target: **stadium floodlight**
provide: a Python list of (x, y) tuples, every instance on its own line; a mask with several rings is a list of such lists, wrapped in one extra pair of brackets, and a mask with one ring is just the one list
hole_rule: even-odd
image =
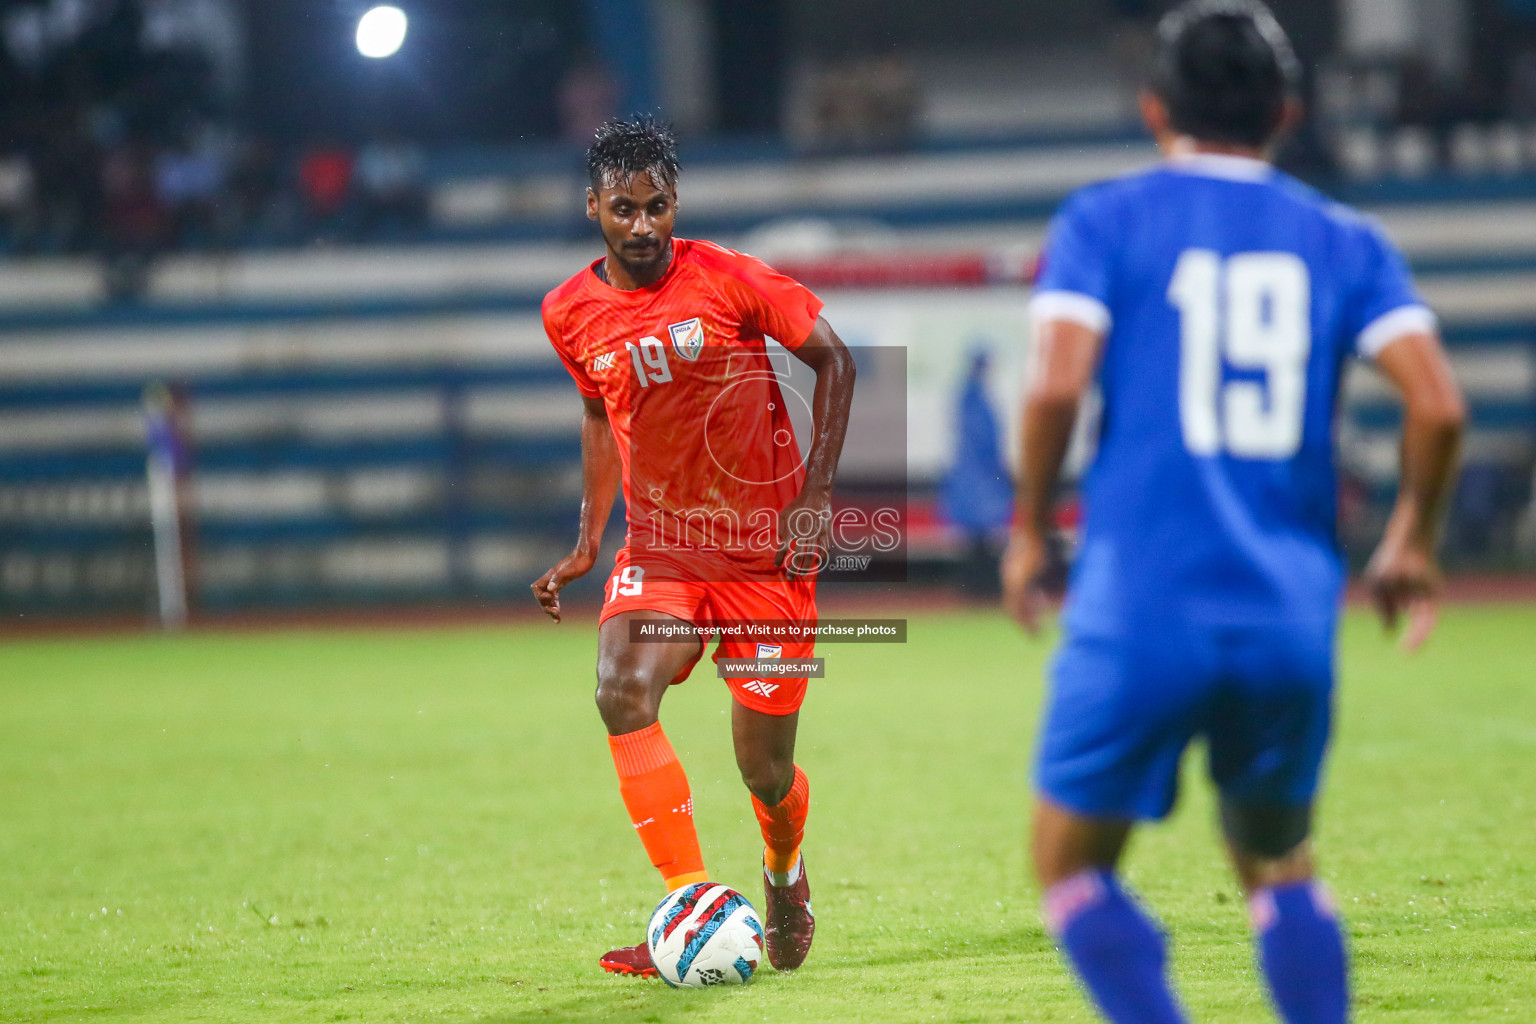
[(396, 53), (402, 45), (407, 32), (408, 22), (406, 15), (398, 6), (382, 5), (372, 8), (362, 15), (356, 28), (356, 43), (358, 51), (364, 56), (377, 59), (386, 58)]

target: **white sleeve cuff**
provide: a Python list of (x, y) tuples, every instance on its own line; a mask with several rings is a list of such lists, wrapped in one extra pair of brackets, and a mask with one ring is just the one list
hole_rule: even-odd
[(1414, 333), (1432, 333), (1438, 329), (1437, 317), (1428, 307), (1421, 304), (1413, 304), (1398, 307), (1376, 318), (1362, 330), (1355, 342), (1356, 351), (1362, 357), (1374, 359), (1387, 345), (1401, 337)]
[(1029, 301), (1028, 308), (1031, 323), (1034, 327), (1047, 320), (1064, 320), (1082, 325), (1100, 334), (1106, 334), (1111, 326), (1111, 315), (1106, 305), (1098, 299), (1083, 293), (1063, 290), (1035, 292)]

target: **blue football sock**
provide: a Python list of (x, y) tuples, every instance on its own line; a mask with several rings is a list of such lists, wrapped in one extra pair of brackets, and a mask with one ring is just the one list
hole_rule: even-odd
[(1342, 1024), (1347, 1018), (1348, 997), (1346, 956), (1341, 928), (1326, 890), (1314, 880), (1258, 890), (1250, 900), (1261, 966), (1280, 1014), (1286, 1024)]
[(1086, 988), (1107, 1018), (1115, 1024), (1184, 1024), (1185, 1020), (1167, 980), (1165, 942), (1159, 927), (1135, 904), (1111, 872), (1091, 869), (1057, 884), (1046, 893), (1044, 901), (1046, 921)]

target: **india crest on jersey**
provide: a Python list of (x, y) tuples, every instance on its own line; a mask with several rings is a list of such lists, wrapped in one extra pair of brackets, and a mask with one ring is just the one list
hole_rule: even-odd
[(696, 317), (685, 321), (669, 325), (668, 329), (674, 349), (681, 358), (695, 362), (705, 345), (705, 337), (700, 318)]

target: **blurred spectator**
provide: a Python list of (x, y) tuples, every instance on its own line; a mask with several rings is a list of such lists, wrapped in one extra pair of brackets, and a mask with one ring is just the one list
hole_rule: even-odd
[(107, 291), (113, 299), (131, 299), (140, 296), (147, 286), (149, 269), (167, 236), (167, 219), (156, 188), (153, 152), (140, 140), (132, 140), (109, 154), (103, 162), (101, 176), (105, 210), (104, 254)]
[(336, 231), (349, 197), (354, 168), (354, 156), (344, 147), (333, 142), (323, 142), (312, 146), (302, 158), (298, 170), (298, 178), (305, 207), (312, 228), (328, 234)]
[(943, 517), (965, 535), (967, 552), (961, 567), (961, 585), (977, 593), (991, 595), (999, 591), (998, 562), (1004, 533), (1012, 515), (1013, 482), (1003, 458), (998, 421), (988, 393), (989, 355), (984, 351), (974, 352), (969, 370), (956, 401), (955, 450), (952, 465), (942, 483), (940, 500)]
[(561, 125), (561, 136), (567, 141), (584, 147), (590, 143), (597, 128), (603, 123), (616, 115), (619, 95), (618, 84), (604, 66), (588, 53), (575, 60), (565, 74), (560, 84), (558, 102)]
[(225, 170), (222, 157), (212, 140), (205, 137), (198, 145), (185, 138), (176, 146), (159, 154), (155, 168), (155, 189), (158, 202), (168, 217), (168, 242), (177, 247), (205, 247), (213, 242), (219, 234), (218, 213), (225, 183)]
[(24, 152), (15, 152), (0, 158), (0, 228), (4, 231), (6, 240), (11, 247), (26, 250), (34, 228), (34, 177), (30, 158)]
[(356, 185), (362, 220), (362, 231), (365, 237), (419, 233), (425, 223), (427, 207), (426, 161), (419, 147), (391, 132), (375, 138), (364, 146), (358, 154), (355, 171)]
[(271, 140), (258, 136), (242, 140), (237, 146), (228, 177), (229, 194), (226, 200), (233, 232), (247, 241), (258, 243), (270, 242), (290, 235), (296, 215), (292, 196), (282, 188), (281, 162)]
[(897, 150), (909, 144), (915, 130), (919, 104), (917, 81), (909, 63), (900, 55), (888, 54), (837, 63), (812, 76), (802, 110), (796, 115), (799, 144), (808, 149)]
[(1396, 119), (1399, 124), (1432, 127), (1440, 126), (1447, 116), (1447, 98), (1443, 94), (1440, 80), (1433, 65), (1427, 57), (1421, 54), (1413, 54), (1402, 62), (1399, 75)]
[(1506, 106), (1508, 116), (1519, 121), (1536, 121), (1536, 50), (1525, 49), (1512, 56), (1506, 83)]
[(46, 119), (41, 131), (35, 167), (35, 191), (39, 225), (39, 247), (47, 251), (79, 252), (96, 243), (101, 229), (101, 177), (98, 150), (79, 128), (77, 117), (65, 111), (56, 111)]
[(1119, 81), (1122, 118), (1132, 123), (1139, 123), (1139, 93), (1145, 82), (1145, 70), (1150, 64), (1155, 40), (1156, 26), (1161, 10), (1155, 0), (1110, 0), (1108, 5), (1113, 21), (1109, 38), (1109, 53)]

